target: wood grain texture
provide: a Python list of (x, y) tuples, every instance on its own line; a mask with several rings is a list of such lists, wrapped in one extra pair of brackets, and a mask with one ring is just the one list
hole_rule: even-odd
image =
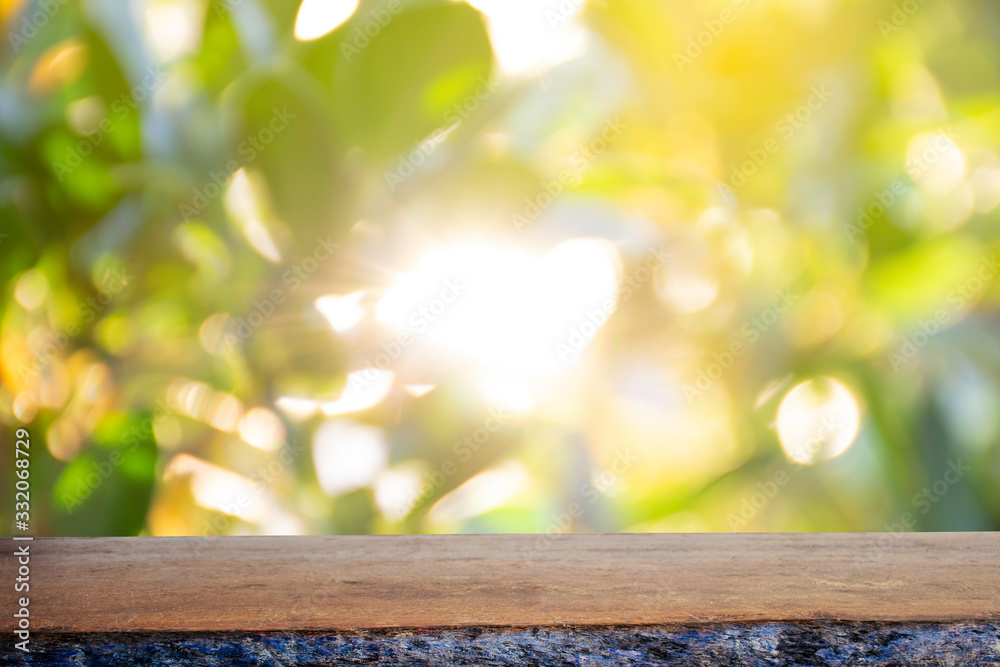
[[(33, 631), (78, 632), (191, 631), (269, 631), (510, 626), (609, 625), (834, 620), (892, 622), (1000, 621), (1000, 533), (895, 534), (891, 535), (835, 534), (350, 536), (306, 537), (123, 538), (40, 538), (31, 542), (31, 615)], [(12, 595), (6, 595), (0, 630), (12, 631)], [(3, 557), (4, 581), (14, 581), (16, 558)], [(14, 542), (6, 539), (6, 554), (12, 554)]]

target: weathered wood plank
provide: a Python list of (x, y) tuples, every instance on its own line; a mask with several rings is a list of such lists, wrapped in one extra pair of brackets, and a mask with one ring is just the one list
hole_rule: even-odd
[[(850, 534), (358, 536), (205, 538), (50, 538), (31, 541), (31, 629), (36, 632), (236, 631), (247, 632), (354, 629), (590, 625), (612, 626), (656, 624), (839, 620), (908, 623), (1000, 620), (1000, 534), (996, 533), (896, 534), (879, 551), (871, 548), (878, 536)], [(5, 581), (13, 581), (14, 558), (3, 558)], [(0, 630), (13, 631), (12, 615), (3, 613)]]

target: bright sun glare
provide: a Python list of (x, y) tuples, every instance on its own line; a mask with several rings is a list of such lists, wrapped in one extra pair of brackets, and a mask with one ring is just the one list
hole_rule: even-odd
[(501, 393), (522, 404), (529, 402), (524, 390), (531, 382), (574, 364), (616, 307), (619, 258), (612, 244), (597, 239), (575, 239), (561, 243), (543, 255), (533, 256), (522, 250), (475, 244), (448, 246), (428, 252), (412, 272), (399, 276), (394, 286), (378, 302), (375, 312), (377, 320), (433, 344), (435, 354), (461, 363), (477, 378), (486, 393)]
[(508, 73), (524, 72), (557, 64), (583, 53), (585, 31), (579, 23), (573, 20), (582, 9), (585, 2), (568, 0), (557, 5), (531, 0), (470, 0), (469, 3), (481, 11), (486, 17), (491, 41), (501, 69)]

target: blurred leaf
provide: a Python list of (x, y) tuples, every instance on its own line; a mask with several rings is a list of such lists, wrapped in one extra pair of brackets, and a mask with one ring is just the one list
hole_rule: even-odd
[(869, 288), (872, 301), (882, 312), (900, 322), (910, 322), (931, 316), (940, 309), (955, 311), (957, 289), (974, 276), (983, 259), (983, 247), (972, 238), (962, 235), (952, 235), (921, 242), (904, 251), (883, 259), (873, 266), (869, 279)]
[(54, 534), (69, 536), (82, 535), (126, 536), (139, 534), (143, 527), (154, 484), (156, 464), (156, 447), (151, 434), (152, 415), (145, 413), (113, 414), (102, 420), (95, 432), (94, 439), (102, 446), (76, 458), (65, 467), (52, 489), (52, 502), (56, 510), (52, 518)]
[(210, 0), (207, 4), (202, 48), (198, 53), (197, 62), (205, 83), (213, 92), (218, 93), (225, 89), (236, 77), (246, 70), (250, 63), (240, 47), (239, 37), (232, 13), (226, 10), (223, 0)]
[(342, 225), (352, 224), (344, 198), (346, 194), (340, 186), (340, 166), (336, 157), (338, 153), (331, 128), (325, 94), (311, 77), (294, 65), (288, 64), (280, 70), (249, 82), (243, 103), (244, 125), (237, 151), (245, 165), (251, 165), (262, 172), (269, 187), (272, 202), (281, 221), (300, 230), (303, 244), (308, 248), (315, 245), (315, 234), (340, 234)]
[(335, 94), (338, 123), (349, 144), (362, 146), (376, 156), (385, 157), (413, 149), (414, 143), (425, 138), (435, 130), (449, 126), (459, 118), (453, 107), (488, 88), (492, 65), (492, 50), (481, 14), (466, 3), (433, 2), (404, 9), (367, 41), (364, 31), (375, 20), (361, 11), (334, 33), (340, 44), (340, 53), (334, 69), (333, 89)]

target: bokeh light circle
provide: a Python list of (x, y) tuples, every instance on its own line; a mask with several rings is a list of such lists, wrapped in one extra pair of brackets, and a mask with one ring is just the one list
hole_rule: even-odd
[(787, 456), (793, 461), (804, 464), (811, 464), (836, 457), (844, 453), (855, 440), (860, 426), (860, 411), (857, 401), (851, 391), (839, 381), (826, 377), (821, 377), (796, 385), (783, 399), (777, 414), (777, 430), (780, 443)]

